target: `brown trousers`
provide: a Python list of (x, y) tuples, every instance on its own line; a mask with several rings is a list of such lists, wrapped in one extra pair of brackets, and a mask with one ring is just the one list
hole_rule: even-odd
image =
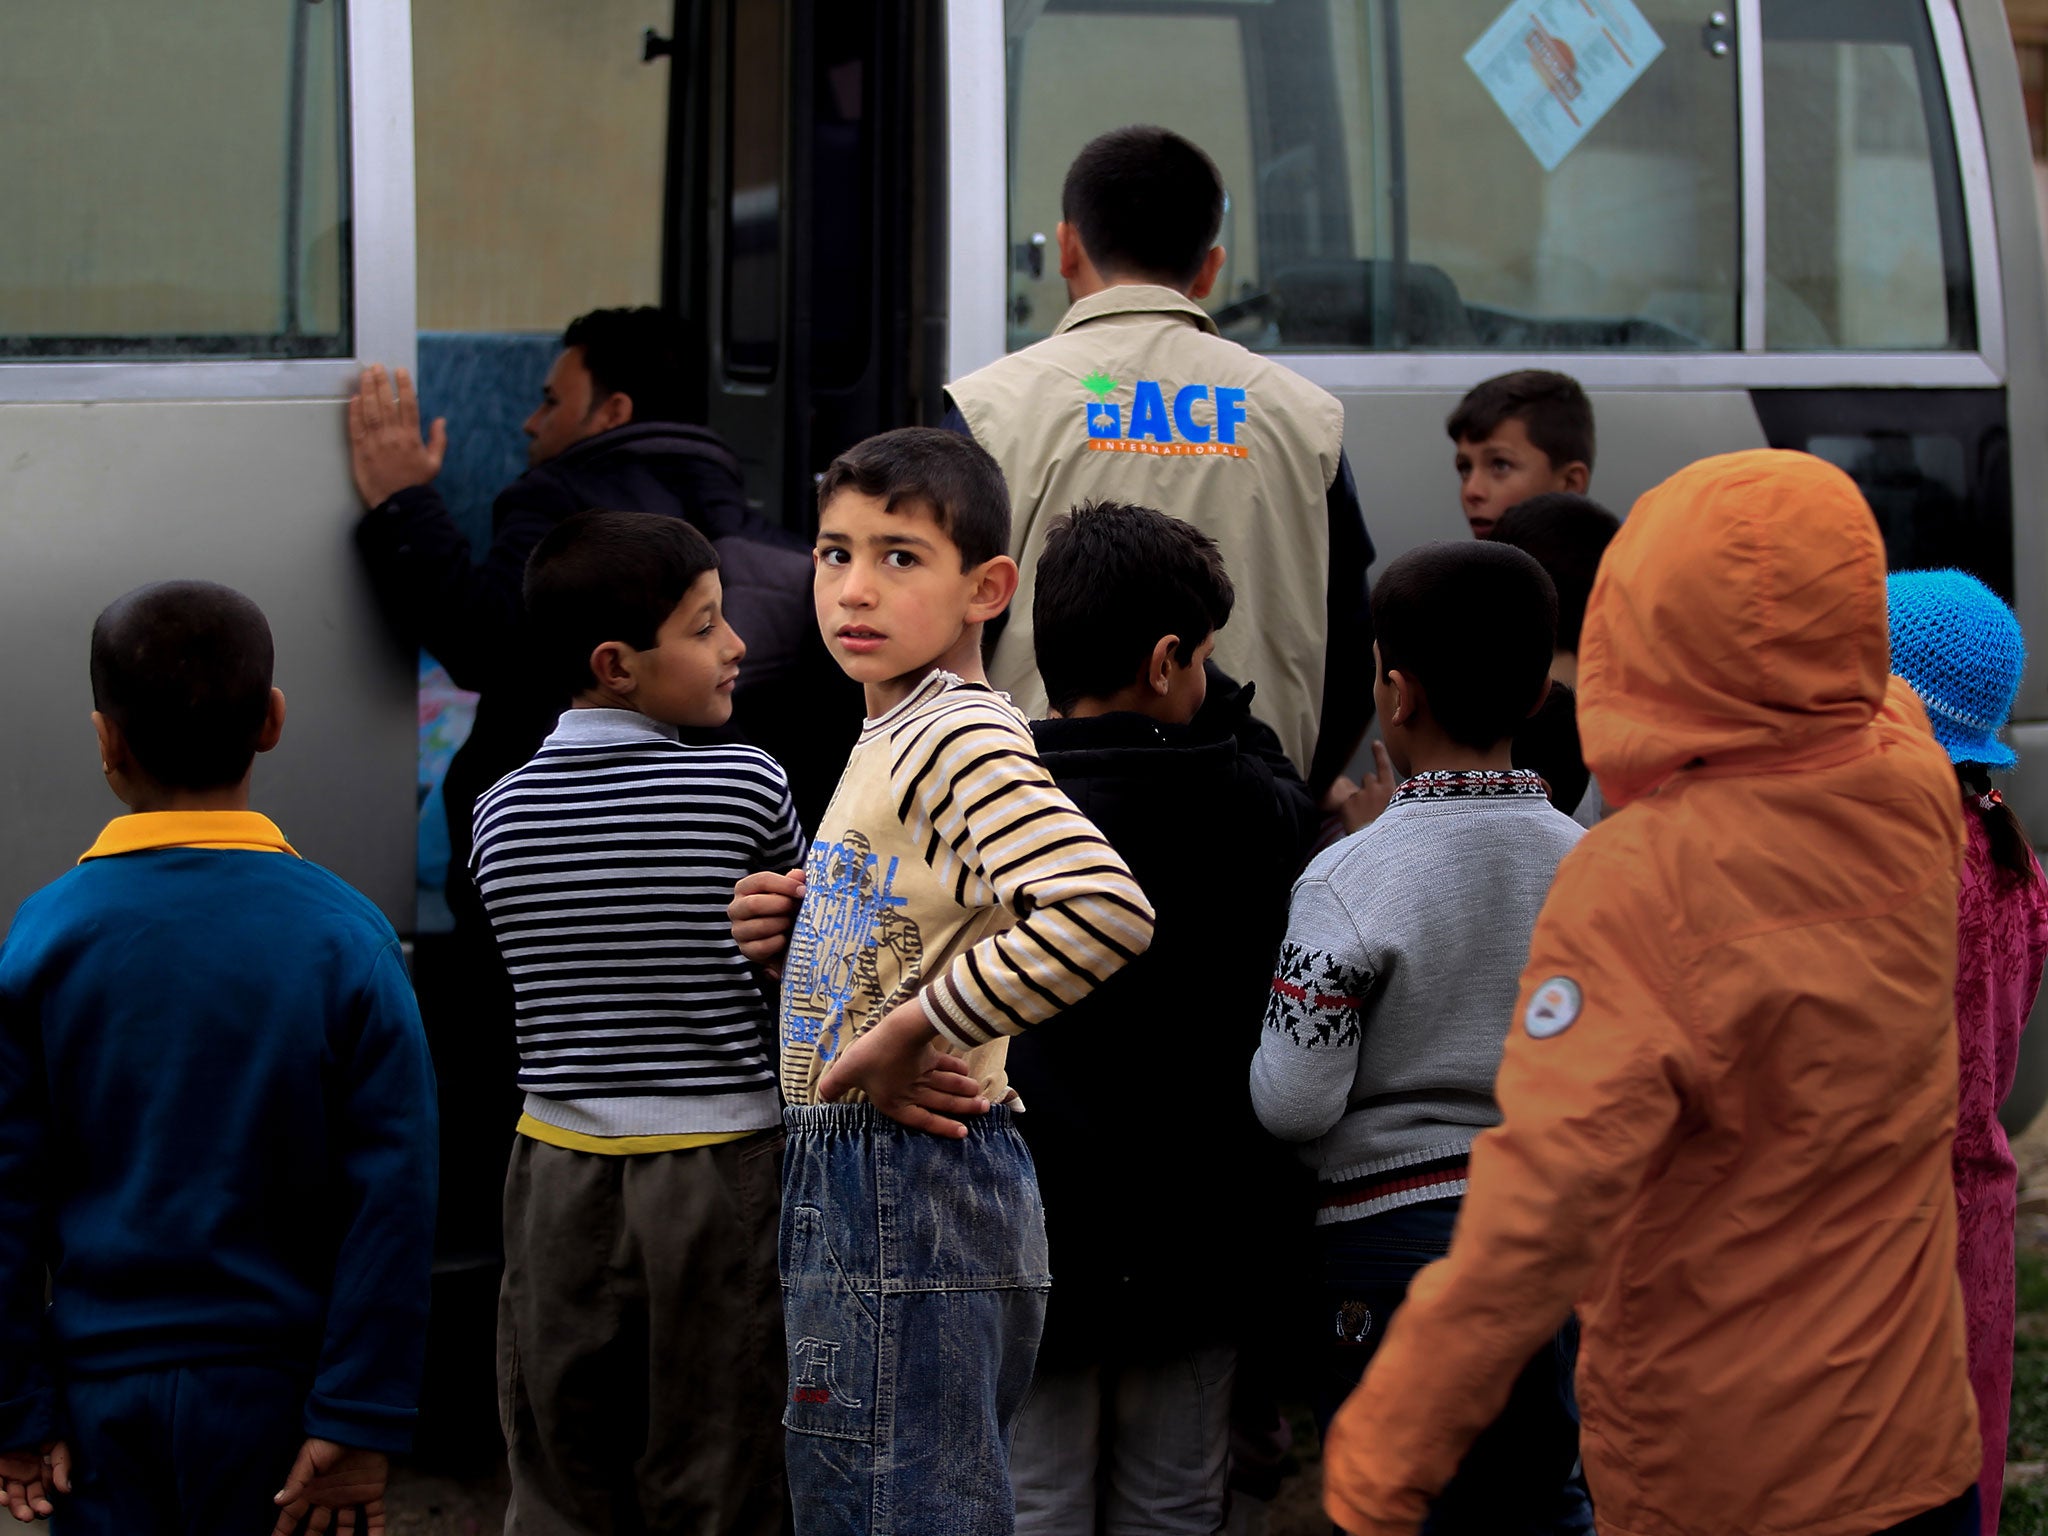
[(788, 1522), (780, 1420), (787, 1382), (777, 1261), (782, 1132), (776, 1130), (706, 1148), (628, 1156), (583, 1153), (516, 1137), (504, 1197), (505, 1272), (499, 1310), (499, 1400), (513, 1484), (505, 1536), (778, 1536)]

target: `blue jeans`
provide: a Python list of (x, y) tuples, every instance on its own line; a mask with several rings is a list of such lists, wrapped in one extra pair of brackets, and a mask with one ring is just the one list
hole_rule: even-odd
[(56, 1497), (53, 1536), (268, 1536), (279, 1516), (273, 1500), (306, 1436), (303, 1420), (311, 1373), (256, 1365), (217, 1365), (106, 1377), (73, 1377), (62, 1388), (65, 1425), (73, 1459), (73, 1495)]
[[(1577, 1323), (1570, 1321), (1524, 1367), (1500, 1416), (1476, 1440), (1451, 1481), (1435, 1500), (1423, 1529), (1427, 1536), (1589, 1536), (1593, 1529), (1590, 1501), (1578, 1469), (1578, 1416), (1572, 1381), (1576, 1357)], [(1447, 1252), (1460, 1204), (1454, 1199), (1400, 1207), (1374, 1216), (1317, 1227), (1329, 1313), (1328, 1368), (1315, 1410), (1323, 1430), (1363, 1374), (1418, 1271)]]
[(798, 1536), (1008, 1536), (1015, 1529), (1007, 1450), (1013, 1425), (1030, 1385), (1050, 1281), (1042, 1207), (1030, 1154), (1004, 1108), (970, 1120), (965, 1140), (940, 1139), (902, 1126), (865, 1104), (788, 1108), (780, 1253), (790, 1384), (784, 1419), (789, 1484)]

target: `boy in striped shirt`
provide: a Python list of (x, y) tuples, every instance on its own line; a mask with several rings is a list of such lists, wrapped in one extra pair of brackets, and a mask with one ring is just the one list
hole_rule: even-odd
[(1081, 1000), (1150, 943), (1153, 913), (1126, 866), (1046, 775), (1023, 717), (983, 680), (982, 629), (1005, 610), (1019, 577), (1008, 548), (1008, 498), (997, 464), (969, 438), (917, 427), (876, 436), (837, 458), (820, 481), (815, 593), (821, 632), (842, 667), (866, 688), (868, 718), (801, 872), (742, 880), (731, 913), (744, 951), (782, 969), (781, 1061), (789, 1139), (784, 1182), (783, 1286), (790, 1369), (786, 1447), (798, 1532), (1008, 1533), (1015, 1525), (1006, 1446), (1031, 1375), (1049, 1282), (1042, 1209), (1029, 1155), (1012, 1123), (1004, 1064), (1008, 1038)]
[(507, 1176), (500, 1316), (500, 1401), (512, 1480), (507, 1535), (633, 1530), (711, 1536), (778, 1533), (785, 1506), (776, 1416), (782, 1388), (775, 1250), (781, 1139), (767, 1000), (725, 921), (726, 893), (749, 871), (785, 868), (802, 846), (786, 780), (774, 760), (751, 746), (682, 744), (678, 729), (722, 726), (745, 647), (724, 618), (716, 553), (701, 533), (675, 516), (597, 511), (566, 518), (536, 546), (524, 585), (535, 659), (575, 701), (533, 759), (478, 799), (473, 860), (479, 890), (514, 986), (524, 1108)]

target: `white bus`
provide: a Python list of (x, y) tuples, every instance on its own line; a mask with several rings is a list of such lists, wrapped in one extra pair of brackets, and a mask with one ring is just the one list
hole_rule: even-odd
[[(363, 361), (422, 367), (426, 404), (471, 445), (486, 418), (517, 422), (535, 375), (475, 366), (493, 345), (541, 360), (574, 307), (660, 300), (692, 322), (702, 415), (737, 446), (763, 510), (801, 527), (814, 474), (843, 446), (879, 428), (939, 417), (943, 382), (1046, 333), (1065, 306), (1048, 247), (1066, 163), (1092, 134), (1136, 120), (1173, 126), (1209, 149), (1228, 182), (1227, 266), (1211, 302), (1225, 334), (1278, 355), (1345, 401), (1347, 446), (1380, 555), (1463, 531), (1442, 421), (1473, 382), (1524, 365), (1565, 369), (1592, 391), (1601, 440), (1592, 493), (1615, 509), (1699, 455), (1768, 443), (1818, 452), (1857, 476), (1899, 565), (1962, 564), (2013, 599), (2038, 657), (2048, 656), (2048, 329), (2034, 182), (2014, 54), (1997, 0), (605, 0), (309, 0), (32, 0), (0, 9), (0, 485), (0, 641), (9, 729), (0, 734), (0, 908), (62, 871), (110, 813), (86, 722), (85, 636), (101, 605), (143, 580), (201, 574), (243, 587), (272, 615), (291, 714), (283, 748), (260, 768), (261, 797), (301, 847), (371, 894), (404, 932), (415, 928), (416, 672), (379, 623), (355, 557), (341, 405)], [(1572, 121), (1539, 125), (1492, 64), (1535, 29), (1613, 45), (1553, 80)], [(2016, 805), (2048, 831), (2048, 664), (2033, 668), (2018, 706)], [(624, 228), (646, 232), (627, 281), (553, 310), (505, 299), (602, 264)], [(477, 516), (497, 486), (450, 462), (449, 499)], [(563, 227), (593, 235), (565, 260)]]

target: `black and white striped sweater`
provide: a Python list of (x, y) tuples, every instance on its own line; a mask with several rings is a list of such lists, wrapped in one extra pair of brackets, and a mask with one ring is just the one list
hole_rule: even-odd
[(477, 803), (472, 869), (515, 990), (520, 1085), (527, 1093), (526, 1113), (547, 1125), (592, 1136), (686, 1135), (745, 1131), (773, 1126), (779, 1119), (768, 1002), (732, 938), (726, 908), (736, 881), (754, 870), (791, 868), (801, 860), (802, 840), (784, 774), (767, 754), (747, 746), (685, 746), (665, 726), (626, 709), (571, 709), (529, 763), (500, 780)]

